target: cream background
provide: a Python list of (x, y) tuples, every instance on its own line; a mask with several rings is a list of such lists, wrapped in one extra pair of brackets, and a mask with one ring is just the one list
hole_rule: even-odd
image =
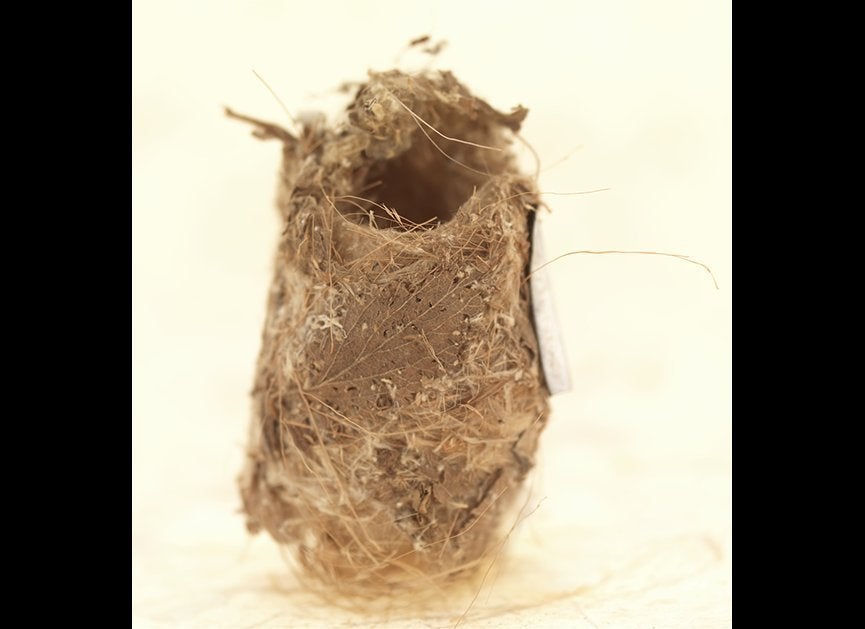
[[(434, 66), (452, 70), (469, 88), (503, 110), (522, 102), (531, 110), (522, 133), (549, 166), (581, 144), (582, 149), (540, 176), (544, 191), (611, 190), (586, 196), (548, 196), (546, 248), (550, 256), (576, 249), (649, 249), (689, 254), (711, 265), (721, 287), (715, 290), (707, 273), (684, 262), (648, 256), (572, 256), (549, 266), (570, 363), (574, 391), (556, 397), (533, 486), (542, 506), (513, 533), (507, 552), (464, 623), (469, 627), (723, 627), (731, 625), (732, 506), (731, 435), (731, 8), (729, 2), (662, 0), (651, 2), (283, 2), (262, 0), (245, 2), (138, 0), (133, 4), (133, 620), (136, 627), (321, 627), (371, 624), (352, 614), (321, 608), (297, 590), (278, 551), (266, 536), (246, 537), (235, 487), (249, 416), (249, 397), (278, 225), (273, 205), (280, 146), (251, 139), (247, 126), (223, 118), (221, 106), (284, 123), (286, 115), (250, 70), (260, 73), (292, 111), (335, 108), (344, 98), (318, 97), (345, 80), (363, 78), (367, 68), (390, 69), (406, 41), (427, 32), (450, 43)], [(454, 599), (451, 613), (422, 620), (385, 622), (374, 626), (452, 626), (470, 601)], [(402, 67), (418, 68), (418, 55), (406, 55)]]

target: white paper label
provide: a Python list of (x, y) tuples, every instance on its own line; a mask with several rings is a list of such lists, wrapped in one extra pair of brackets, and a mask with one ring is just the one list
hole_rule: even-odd
[(532, 238), (532, 258), (530, 264), (530, 285), (535, 326), (539, 347), (541, 362), (547, 384), (551, 395), (571, 391), (571, 383), (567, 359), (564, 350), (561, 331), (556, 313), (554, 300), (546, 268), (539, 269), (547, 261), (543, 243), (540, 213), (535, 215)]

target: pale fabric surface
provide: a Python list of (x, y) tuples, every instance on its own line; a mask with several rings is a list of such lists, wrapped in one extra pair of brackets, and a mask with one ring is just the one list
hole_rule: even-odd
[[(390, 69), (401, 46), (424, 32), (450, 42), (434, 67), (452, 70), (472, 90), (503, 110), (521, 102), (531, 110), (523, 131), (547, 166), (582, 145), (568, 160), (541, 174), (543, 191), (611, 190), (586, 196), (548, 196), (546, 248), (550, 257), (574, 249), (649, 249), (690, 255), (711, 265), (721, 287), (716, 291), (706, 272), (688, 263), (648, 256), (571, 256), (549, 266), (574, 390), (558, 397), (543, 441), (530, 509), (541, 505), (515, 532), (461, 627), (725, 627), (731, 625), (731, 182), (730, 5), (724, 3), (662, 2), (393, 3), (172, 2), (138, 0), (133, 9), (133, 624), (137, 627), (318, 627), (371, 625), (362, 617), (318, 605), (295, 584), (276, 546), (266, 537), (247, 538), (234, 482), (242, 461), (252, 378), (278, 226), (273, 203), (280, 152), (278, 144), (255, 141), (243, 125), (223, 118), (220, 105), (281, 122), (286, 116), (250, 70), (259, 71), (292, 111), (333, 108), (345, 99), (328, 92), (344, 80), (362, 79), (367, 68)], [(374, 626), (452, 627), (471, 600), (455, 599), (449, 613), (414, 619), (400, 615)], [(418, 55), (404, 55), (403, 68), (418, 68)]]

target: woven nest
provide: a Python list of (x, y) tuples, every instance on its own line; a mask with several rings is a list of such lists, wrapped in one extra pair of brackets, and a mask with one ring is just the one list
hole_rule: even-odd
[(518, 173), (509, 146), (527, 112), (523, 107), (504, 115), (469, 93), (449, 72), (410, 76), (396, 71), (371, 74), (348, 108), (348, 122), (335, 129), (309, 121), (297, 137), (277, 126), (253, 120), (258, 137), (277, 137), (285, 146), (278, 205), (284, 222), (258, 361), (247, 463), (240, 482), (249, 531), (267, 530), (276, 541), (293, 549), (306, 574), (331, 591), (372, 596), (448, 582), (472, 573), (497, 543), (502, 518), (530, 468), (549, 408), (531, 316), (527, 277), (533, 215), (539, 203), (534, 181)]

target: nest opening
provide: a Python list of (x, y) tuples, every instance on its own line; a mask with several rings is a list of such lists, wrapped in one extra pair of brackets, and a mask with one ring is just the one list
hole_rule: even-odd
[[(373, 202), (366, 211), (372, 211), (375, 217), (374, 225), (380, 228), (410, 229), (417, 225), (432, 229), (451, 220), (462, 206), (484, 183), (502, 172), (504, 165), (498, 161), (485, 159), (482, 153), (490, 151), (439, 139), (434, 143), (418, 132), (412, 145), (404, 152), (390, 159), (378, 160), (371, 165), (361, 185), (364, 197)], [(404, 222), (396, 221), (381, 205), (396, 212)], [(436, 144), (449, 155), (450, 159), (439, 151)]]

